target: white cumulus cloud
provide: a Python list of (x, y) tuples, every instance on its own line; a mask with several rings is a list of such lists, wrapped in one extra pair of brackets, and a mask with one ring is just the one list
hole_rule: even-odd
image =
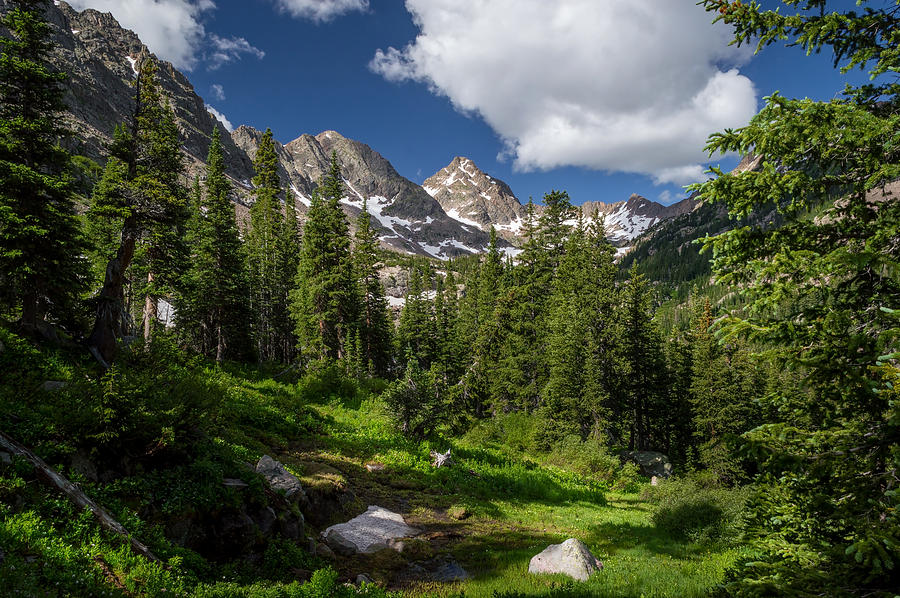
[(237, 37), (223, 38), (215, 34), (211, 34), (210, 39), (212, 50), (209, 56), (209, 69), (214, 70), (229, 62), (237, 60), (244, 54), (254, 56), (258, 59), (262, 59), (265, 55), (265, 52), (255, 47), (242, 37)]
[(230, 133), (234, 131), (234, 127), (230, 121), (220, 112), (211, 106), (206, 105), (206, 110), (212, 115), (224, 126), (226, 130)]
[(404, 49), (377, 50), (369, 68), (391, 81), (418, 80), (449, 99), (459, 111), (480, 115), (504, 141), (508, 155), (519, 170), (542, 170), (571, 165), (594, 169), (648, 174), (658, 183), (683, 184), (702, 179), (703, 146), (709, 134), (727, 127), (743, 126), (757, 110), (757, 94), (752, 82), (736, 69), (751, 57), (748, 51), (727, 46), (731, 34), (727, 27), (710, 25), (712, 16), (690, 0), (408, 0), (406, 6), (420, 32)]
[(210, 88), (214, 98), (219, 101), (223, 101), (227, 98), (224, 90), (224, 87), (220, 84), (212, 84)]
[(319, 22), (324, 22), (349, 12), (366, 10), (369, 5), (368, 0), (275, 0), (277, 6), (297, 18), (304, 18)]
[(205, 31), (201, 18), (203, 13), (215, 8), (215, 4), (210, 0), (69, 0), (69, 4), (78, 10), (91, 8), (104, 12), (110, 12), (122, 26), (135, 32), (153, 53), (162, 59), (172, 62), (178, 68), (189, 71), (196, 66), (200, 48), (204, 41)]

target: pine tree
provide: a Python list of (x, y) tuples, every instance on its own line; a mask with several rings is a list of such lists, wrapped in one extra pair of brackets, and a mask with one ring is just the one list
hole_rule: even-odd
[(370, 375), (386, 376), (391, 364), (391, 339), (392, 325), (383, 286), (381, 282), (379, 272), (382, 267), (378, 255), (378, 238), (372, 228), (366, 202), (364, 201), (362, 210), (357, 220), (356, 242), (353, 257), (357, 286), (361, 294), (359, 301), (360, 309), (357, 327), (360, 350), (360, 357)]
[[(780, 227), (749, 225), (712, 239), (716, 276), (720, 283), (742, 289), (748, 308), (725, 319), (719, 337), (746, 336), (766, 347), (780, 369), (796, 369), (802, 381), (802, 389), (786, 388), (761, 400), (774, 419), (746, 434), (743, 453), (753, 457), (761, 471), (747, 532), (761, 555), (737, 570), (726, 590), (732, 595), (794, 595), (889, 596), (900, 586), (900, 512), (896, 487), (900, 461), (900, 402), (896, 391), (898, 331), (895, 311), (900, 291), (897, 258), (900, 202), (885, 194), (885, 185), (900, 176), (900, 156), (897, 151), (899, 82), (892, 75), (845, 91), (845, 98), (823, 102), (772, 95), (746, 127), (711, 136), (708, 151), (754, 152), (761, 160), (758, 171), (722, 174), (700, 188), (702, 200), (726, 206), (733, 217), (776, 209), (784, 219)], [(832, 50), (836, 67), (867, 69), (873, 77), (900, 70), (900, 23), (895, 2), (861, 2), (862, 10), (822, 2), (786, 3), (778, 13), (758, 5), (706, 0), (703, 5), (735, 29), (735, 42), (757, 42), (759, 50), (774, 42), (798, 46), (808, 53)]]
[(574, 210), (567, 192), (554, 190), (543, 196), (544, 210), (540, 220), (540, 245), (545, 252), (550, 270), (554, 272), (560, 263), (565, 249), (565, 242), (571, 228), (570, 220), (574, 217)]
[(249, 353), (249, 324), (246, 316), (249, 293), (245, 269), (246, 262), (236, 223), (234, 207), (228, 198), (229, 184), (224, 174), (224, 162), (218, 126), (213, 132), (208, 155), (205, 190), (196, 225), (191, 268), (188, 277), (192, 302), (186, 311), (197, 315), (200, 326), (196, 333), (196, 344), (203, 353), (213, 356), (218, 364), (227, 357), (242, 358)]
[(510, 329), (505, 336), (497, 373), (498, 377), (497, 384), (505, 389), (506, 394), (510, 396), (510, 407), (527, 411), (534, 411), (540, 406), (541, 393), (548, 376), (546, 353), (546, 307), (551, 289), (551, 271), (547, 253), (541, 245), (542, 236), (538, 226), (533, 202), (529, 198), (522, 235), (525, 240), (518, 258), (518, 264), (513, 270), (512, 288), (510, 300)]
[(623, 386), (619, 408), (626, 412), (628, 448), (634, 450), (665, 449), (666, 436), (662, 431), (667, 385), (665, 363), (663, 359), (661, 340), (653, 318), (649, 287), (645, 276), (632, 266), (624, 291), (622, 304), (624, 373), (626, 382)]
[(344, 195), (344, 185), (336, 153), (332, 153), (329, 172), (314, 193), (304, 228), (297, 275), (291, 310), (301, 351), (309, 359), (342, 359), (345, 355), (348, 336), (359, 314), (358, 292), (355, 288), (348, 226), (339, 202)]
[(435, 335), (433, 304), (428, 298), (426, 293), (427, 289), (426, 285), (430, 278), (427, 266), (424, 273), (419, 264), (414, 264), (411, 268), (409, 274), (408, 292), (401, 312), (396, 335), (397, 354), (415, 355), (417, 364), (424, 369), (429, 369), (436, 358)]
[(281, 229), (276, 240), (276, 250), (278, 262), (277, 278), (280, 289), (279, 296), (280, 305), (276, 310), (274, 316), (275, 335), (278, 342), (277, 359), (282, 362), (287, 363), (292, 361), (296, 355), (297, 349), (297, 341), (294, 322), (291, 316), (291, 298), (295, 283), (299, 264), (300, 248), (300, 229), (296, 209), (296, 199), (294, 193), (286, 193), (284, 215)]
[(250, 289), (250, 308), (253, 314), (253, 331), (258, 357), (262, 361), (285, 361), (283, 332), (285, 327), (277, 321), (287, 315), (289, 286), (286, 274), (282, 269), (287, 266), (283, 255), (284, 233), (287, 226), (281, 207), (282, 190), (277, 170), (278, 162), (271, 130), (267, 129), (260, 141), (254, 161), (255, 176), (253, 180), (255, 200), (250, 209), (250, 227), (247, 234), (246, 243)]
[(507, 320), (497, 312), (501, 280), (503, 276), (503, 266), (497, 243), (496, 230), (491, 226), (489, 248), (479, 271), (478, 294), (478, 326), (473, 347), (473, 362), (467, 373), (467, 383), (469, 399), (476, 417), (481, 417), (491, 399), (491, 388), (497, 363), (499, 349), (502, 342), (501, 323)]
[[(136, 292), (143, 300), (144, 334), (148, 340), (156, 321), (157, 298), (173, 291), (173, 286), (180, 280), (184, 254), (180, 241), (187, 216), (187, 194), (181, 182), (182, 158), (178, 131), (171, 106), (163, 97), (156, 78), (156, 64), (151, 58), (141, 64), (136, 81), (134, 113), (127, 129), (122, 126), (115, 137), (110, 159), (121, 163), (109, 166), (109, 185), (99, 195), (95, 195), (94, 208), (100, 213), (122, 219), (118, 247), (106, 266), (103, 286), (97, 296), (97, 314), (88, 345), (99, 359), (109, 364), (115, 354), (116, 340), (131, 330), (131, 316), (126, 312), (124, 291), (131, 278), (135, 281)], [(133, 261), (141, 267), (136, 276), (129, 269)]]
[(44, 16), (47, 2), (38, 0), (13, 0), (1, 23), (10, 33), (0, 38), (0, 305), (9, 308), (21, 308), (21, 325), (33, 330), (44, 319), (69, 318), (87, 281), (87, 265), (82, 257), (85, 247), (75, 214), (69, 170), (71, 158), (57, 143), (67, 132), (61, 123), (60, 113), (65, 109), (61, 84), (65, 76), (50, 69), (46, 63), (52, 47), (49, 27)]
[(550, 442), (574, 433), (583, 439), (606, 424), (605, 410), (608, 396), (601, 373), (606, 373), (603, 362), (614, 354), (615, 347), (607, 346), (607, 328), (613, 325), (608, 320), (613, 317), (614, 296), (612, 292), (614, 273), (610, 251), (599, 251), (605, 247), (605, 240), (599, 247), (595, 246), (579, 210), (577, 224), (567, 239), (549, 303), (547, 322), (549, 375), (543, 394), (542, 412), (547, 425), (543, 432), (544, 440)]

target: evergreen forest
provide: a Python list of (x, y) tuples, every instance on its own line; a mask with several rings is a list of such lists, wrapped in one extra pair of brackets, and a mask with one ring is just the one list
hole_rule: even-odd
[[(219, 130), (213, 131), (202, 173), (191, 171), (182, 151), (182, 130), (151, 57), (136, 66), (131, 116), (117, 127), (101, 163), (70, 152), (62, 76), (49, 62), (52, 45), (43, 0), (9, 0), (0, 41), (0, 596), (294, 597), (355, 596), (835, 596), (900, 596), (900, 205), (896, 193), (900, 172), (900, 1), (861, 1), (843, 10), (824, 0), (757, 2), (701, 0), (709, 18), (732, 27), (734, 43), (757, 48), (787, 41), (798, 52), (831, 54), (836, 69), (862, 69), (872, 79), (821, 102), (773, 94), (747, 126), (711, 135), (706, 151), (759, 157), (758, 168), (729, 173), (713, 167), (709, 181), (692, 187), (702, 205), (619, 260), (601, 220), (587, 220), (564, 190), (548, 190), (537, 207), (529, 201), (518, 254), (506, 253), (494, 230), (485, 252), (444, 261), (385, 250), (366, 204), (351, 224), (340, 202), (348, 193), (337, 152), (301, 220), (295, 194), (282, 185), (272, 130), (265, 131), (255, 155), (249, 218), (237, 220)], [(323, 542), (321, 532), (364, 512), (370, 504), (397, 510), (423, 535), (370, 554), (342, 554)], [(587, 581), (525, 572), (533, 555), (573, 536), (604, 564)], [(266, 454), (305, 489), (294, 498), (256, 474)], [(405, 299), (390, 306), (384, 287), (387, 265), (403, 272)], [(431, 563), (449, 563), (468, 572), (447, 582), (426, 573)], [(649, 456), (666, 461), (659, 471), (641, 461)], [(432, 462), (450, 448), (449, 464)]]

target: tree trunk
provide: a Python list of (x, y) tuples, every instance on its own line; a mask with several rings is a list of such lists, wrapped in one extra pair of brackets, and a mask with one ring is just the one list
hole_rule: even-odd
[(124, 335), (126, 315), (124, 309), (124, 290), (127, 269), (134, 255), (137, 233), (134, 220), (130, 218), (125, 221), (120, 246), (115, 257), (109, 261), (106, 270), (104, 284), (98, 296), (97, 312), (93, 330), (88, 339), (88, 347), (97, 359), (106, 367), (114, 360), (118, 339)]
[[(145, 298), (145, 303), (143, 312), (144, 340), (148, 345), (151, 340), (153, 328), (158, 316), (158, 310), (156, 298), (149, 291)], [(154, 280), (154, 276), (152, 272), (148, 272), (147, 279), (148, 285), (151, 285)]]
[(63, 492), (73, 502), (78, 506), (90, 510), (103, 528), (125, 538), (137, 553), (154, 562), (159, 562), (158, 558), (152, 553), (148, 547), (130, 535), (123, 526), (73, 484), (50, 467), (37, 455), (0, 431), (0, 446), (15, 455), (22, 457), (34, 466), (41, 479), (47, 484)]
[(220, 364), (224, 361), (225, 341), (223, 330), (221, 310), (219, 308), (216, 326), (216, 337), (217, 341), (216, 354), (216, 363)]

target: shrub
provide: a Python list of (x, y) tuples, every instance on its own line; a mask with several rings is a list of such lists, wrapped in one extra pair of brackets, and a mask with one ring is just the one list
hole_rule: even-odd
[(423, 371), (414, 357), (410, 357), (404, 376), (387, 387), (382, 397), (402, 433), (410, 438), (421, 439), (430, 434), (442, 423), (446, 415), (444, 396), (446, 391), (446, 384), (436, 366), (427, 371)]
[(579, 436), (573, 434), (565, 437), (552, 445), (548, 460), (552, 464), (611, 485), (619, 475), (620, 467), (619, 459), (609, 454), (602, 439), (597, 436), (590, 437), (586, 440), (582, 440)]
[(668, 480), (653, 488), (649, 494), (649, 500), (657, 505), (652, 518), (654, 525), (674, 537), (698, 542), (717, 541), (731, 543), (739, 539), (741, 532), (741, 515), (749, 494), (746, 488), (733, 489), (716, 486), (712, 476), (693, 476)]

